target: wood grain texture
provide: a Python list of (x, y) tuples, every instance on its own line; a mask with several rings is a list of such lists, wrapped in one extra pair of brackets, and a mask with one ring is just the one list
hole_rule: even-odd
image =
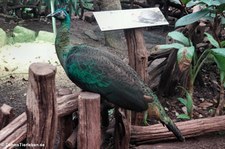
[[(34, 63), (30, 65), (29, 70), (29, 80), (27, 96), (26, 104), (27, 108), (26, 112), (27, 114), (27, 143), (32, 144), (44, 144), (44, 148), (48, 149), (53, 148), (54, 148), (54, 144), (56, 135), (58, 118), (57, 111), (57, 106), (55, 90), (55, 80), (56, 68), (53, 66), (49, 64), (45, 63)], [(31, 146), (32, 147), (27, 147), (28, 149), (33, 147)], [(42, 147), (37, 147), (40, 148)]]
[(98, 94), (87, 92), (81, 92), (78, 98), (79, 121), (78, 129), (77, 148), (82, 149), (99, 149), (101, 145), (101, 128), (100, 109), (100, 95)]
[[(198, 136), (208, 133), (213, 132), (224, 131), (225, 129), (225, 116), (220, 116), (216, 117), (212, 117), (200, 119), (192, 120), (181, 122), (177, 122), (176, 124), (179, 129), (184, 137), (187, 138)], [(137, 145), (144, 144), (158, 142), (160, 141), (176, 139), (172, 132), (169, 132), (167, 128), (162, 126), (161, 124), (155, 124), (157, 125), (147, 126), (132, 126), (131, 129), (131, 143), (134, 144), (139, 144)]]

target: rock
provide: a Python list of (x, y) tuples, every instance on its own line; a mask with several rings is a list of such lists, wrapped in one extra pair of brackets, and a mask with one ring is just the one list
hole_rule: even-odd
[(85, 34), (86, 35), (90, 38), (96, 41), (100, 40), (98, 38), (92, 30), (88, 30), (84, 32)]
[(55, 39), (55, 37), (54, 33), (49, 32), (45, 31), (40, 31), (39, 30), (38, 35), (36, 39), (36, 41), (42, 41), (47, 42), (54, 43)]
[(92, 12), (85, 12), (84, 15), (84, 20), (90, 23), (94, 22), (95, 20), (95, 18)]
[(213, 103), (206, 101), (205, 101), (201, 103), (200, 102), (199, 107), (201, 107), (202, 109), (206, 109), (214, 105), (213, 104)]
[(21, 43), (26, 42), (30, 42), (35, 41), (36, 36), (36, 32), (26, 28), (20, 26), (16, 26), (13, 31), (14, 38), (14, 42), (18, 42)]
[(202, 102), (206, 101), (205, 100), (205, 99), (201, 97), (199, 100)]
[(184, 105), (184, 107), (182, 107), (182, 111), (186, 114), (187, 114), (187, 109)]
[(7, 42), (7, 36), (4, 30), (0, 28), (0, 47), (4, 46)]
[(169, 110), (166, 106), (165, 109), (164, 107), (165, 111), (169, 111)]

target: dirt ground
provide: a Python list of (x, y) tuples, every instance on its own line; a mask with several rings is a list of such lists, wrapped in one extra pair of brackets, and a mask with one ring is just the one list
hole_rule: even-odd
[[(1, 66), (0, 73), (0, 106), (4, 103), (8, 104), (14, 108), (14, 112), (16, 116), (20, 114), (25, 111), (26, 96), (28, 80), (28, 67), (24, 68), (22, 71), (18, 71), (21, 69), (13, 70), (13, 68), (8, 69), (4, 66)], [(89, 45), (107, 50), (109, 50), (115, 54), (116, 54), (126, 61), (127, 61), (127, 50), (125, 49), (121, 50), (108, 47), (104, 45), (104, 40), (103, 33), (99, 29), (96, 23), (91, 24), (87, 22), (77, 19), (72, 20), (71, 38), (73, 43), (84, 43)], [(149, 145), (144, 145), (135, 148), (137, 149), (178, 149), (182, 148), (187, 149), (221, 149), (225, 148), (225, 137), (224, 133), (212, 133), (214, 134), (209, 134), (199, 137), (188, 139), (183, 143), (175, 141), (160, 143)], [(148, 49), (156, 44), (165, 43), (165, 38), (166, 32), (159, 28), (144, 33), (145, 37), (146, 45)], [(55, 63), (55, 58), (52, 63), (57, 66), (56, 85), (57, 88), (62, 88), (64, 87), (69, 88), (75, 91), (79, 90), (66, 76), (61, 66)], [(36, 31), (43, 30), (48, 31), (52, 31), (51, 24), (41, 21), (43, 22), (37, 21), (28, 21), (20, 22), (20, 25), (31, 29)], [(17, 24), (13, 22), (9, 22), (5, 23), (3, 19), (0, 19), (0, 27), (9, 33)], [(41, 61), (48, 62), (48, 60), (44, 59), (43, 60), (41, 55), (37, 61)], [(29, 46), (30, 50), (35, 50), (33, 46)], [(7, 61), (7, 66), (13, 62)], [(30, 60), (27, 64), (32, 63)], [(17, 67), (21, 67), (21, 63), (20, 65)]]

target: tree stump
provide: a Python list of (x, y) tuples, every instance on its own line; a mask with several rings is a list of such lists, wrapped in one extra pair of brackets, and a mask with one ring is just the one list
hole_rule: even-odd
[(101, 145), (101, 128), (100, 109), (100, 95), (98, 94), (87, 92), (81, 92), (81, 93), (78, 98), (78, 103), (79, 119), (77, 144), (77, 148), (80, 149), (99, 149)]
[[(43, 63), (34, 63), (30, 65), (29, 72), (29, 83), (28, 88), (26, 106), (27, 104), (27, 143), (37, 145), (37, 148), (43, 148), (47, 149), (54, 148), (55, 139), (57, 128), (58, 118), (57, 111), (57, 106), (55, 90), (55, 81), (56, 67), (49, 64)], [(33, 148), (31, 145), (26, 148)]]

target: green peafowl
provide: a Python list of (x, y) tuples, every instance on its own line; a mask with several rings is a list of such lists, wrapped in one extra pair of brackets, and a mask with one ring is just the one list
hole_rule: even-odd
[(69, 14), (67, 13), (65, 9), (58, 9), (53, 13), (48, 15), (47, 17), (54, 17), (61, 22), (61, 25), (57, 32), (55, 43), (56, 52), (60, 62), (70, 80), (73, 82), (83, 90), (98, 93), (105, 99), (115, 105), (120, 107), (138, 112), (147, 111), (148, 116), (155, 119), (160, 121), (164, 125), (166, 125), (169, 130), (173, 132), (176, 137), (181, 141), (184, 141), (184, 138), (179, 130), (173, 122), (168, 116), (159, 101), (157, 97), (149, 87), (139, 78), (137, 74), (130, 66), (125, 63), (118, 57), (106, 51), (95, 48), (85, 45), (70, 45), (70, 26), (71, 22)]

